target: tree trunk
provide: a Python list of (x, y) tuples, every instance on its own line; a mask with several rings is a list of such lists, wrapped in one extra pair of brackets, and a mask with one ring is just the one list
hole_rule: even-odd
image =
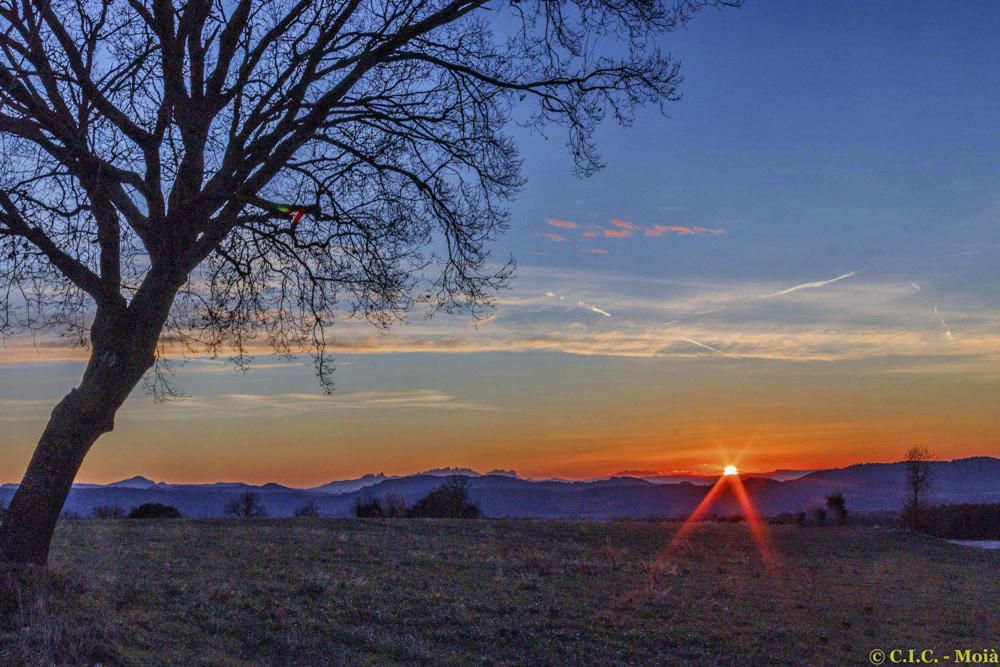
[(0, 525), (0, 559), (9, 563), (45, 564), (56, 524), (75, 477), (89, 449), (101, 435), (113, 429), (115, 414), (155, 360), (156, 344), (181, 279), (147, 281), (128, 307), (99, 308), (91, 331), (92, 353), (80, 385), (63, 398), (53, 410), (20, 485), (14, 495)]
[(8, 562), (44, 564), (47, 560), (51, 539), (61, 510), (86, 453), (99, 436), (112, 428), (114, 409), (92, 410), (86, 406), (93, 403), (94, 388), (82, 385), (69, 393), (54, 409), (34, 453), (21, 483), (15, 494), (0, 526), (0, 556)]

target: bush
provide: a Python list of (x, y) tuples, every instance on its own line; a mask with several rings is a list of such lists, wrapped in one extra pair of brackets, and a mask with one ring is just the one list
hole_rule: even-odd
[(443, 518), (461, 518), (465, 519), (478, 518), (482, 515), (479, 507), (469, 500), (469, 480), (465, 477), (453, 476), (445, 483), (420, 500), (410, 510), (407, 516), (414, 517)]
[(295, 510), (294, 515), (295, 517), (304, 518), (317, 518), (320, 516), (319, 509), (315, 501), (311, 500)]
[(407, 516), (409, 512), (405, 499), (401, 495), (391, 494), (385, 497), (381, 502), (381, 509), (384, 516), (390, 518), (403, 518)]
[(146, 503), (132, 508), (128, 514), (128, 519), (177, 519), (182, 518), (180, 511), (176, 508), (172, 506), (158, 503)]
[(382, 505), (380, 500), (369, 497), (362, 499), (356, 499), (354, 507), (354, 513), (357, 518), (381, 518), (385, 516), (382, 509)]
[(123, 508), (117, 505), (104, 505), (94, 507), (91, 511), (90, 517), (93, 519), (104, 520), (116, 520), (125, 518), (126, 514)]
[(225, 507), (225, 514), (232, 517), (250, 519), (263, 518), (268, 516), (267, 510), (260, 497), (260, 493), (247, 491), (232, 499)]
[(842, 493), (837, 492), (826, 497), (826, 507), (829, 514), (839, 525), (846, 525), (848, 513), (846, 507), (846, 502)]

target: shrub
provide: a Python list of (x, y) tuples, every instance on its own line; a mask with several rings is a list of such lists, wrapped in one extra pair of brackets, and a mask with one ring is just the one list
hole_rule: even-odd
[(357, 518), (380, 518), (385, 516), (382, 510), (381, 502), (377, 499), (367, 497), (364, 499), (356, 499), (354, 507), (354, 513)]
[(408, 515), (412, 517), (447, 518), (461, 518), (465, 519), (478, 518), (482, 515), (479, 507), (469, 500), (469, 480), (465, 477), (453, 476), (445, 483), (414, 504)]
[(125, 518), (126, 514), (123, 508), (117, 505), (103, 505), (92, 508), (90, 516), (92, 519), (105, 520), (116, 520)]
[(176, 508), (172, 506), (158, 503), (146, 503), (132, 508), (128, 514), (128, 519), (175, 519), (182, 518), (180, 511)]
[(848, 514), (846, 506), (846, 502), (842, 493), (837, 492), (827, 496), (826, 501), (826, 507), (829, 514), (840, 526), (846, 524)]
[(295, 510), (294, 515), (295, 517), (304, 518), (317, 518), (320, 516), (319, 509), (315, 501), (311, 500)]
[(355, 516), (361, 518), (404, 518), (408, 516), (410, 511), (402, 495), (391, 494), (381, 499), (377, 499), (370, 496), (356, 500), (354, 507)]
[(817, 507), (813, 510), (813, 514), (815, 522), (818, 526), (824, 526), (826, 522), (827, 516), (826, 510), (822, 507)]
[(238, 495), (229, 502), (225, 508), (225, 514), (232, 517), (250, 519), (263, 518), (268, 516), (267, 510), (260, 497), (260, 493), (248, 491)]
[(405, 499), (401, 495), (395, 494), (389, 494), (381, 502), (381, 507), (383, 516), (391, 518), (402, 518), (407, 516), (409, 512)]

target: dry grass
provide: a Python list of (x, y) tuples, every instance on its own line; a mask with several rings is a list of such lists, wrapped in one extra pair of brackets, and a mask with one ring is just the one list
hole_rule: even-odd
[(865, 664), (872, 648), (993, 648), (999, 633), (1000, 553), (967, 549), (916, 536), (870, 528), (772, 528), (781, 564), (771, 573), (762, 566), (744, 525), (704, 525), (674, 557), (659, 557), (677, 526), (638, 522), (610, 523), (414, 520), (297, 520), (246, 522), (72, 522), (59, 527), (50, 576), (23, 577), (14, 590), (20, 602), (0, 632), (0, 664), (209, 665), (479, 664)]

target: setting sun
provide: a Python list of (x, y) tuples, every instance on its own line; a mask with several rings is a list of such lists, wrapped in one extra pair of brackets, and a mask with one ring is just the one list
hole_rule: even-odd
[(729, 476), (738, 475), (739, 471), (735, 465), (727, 465), (724, 469), (724, 475)]

